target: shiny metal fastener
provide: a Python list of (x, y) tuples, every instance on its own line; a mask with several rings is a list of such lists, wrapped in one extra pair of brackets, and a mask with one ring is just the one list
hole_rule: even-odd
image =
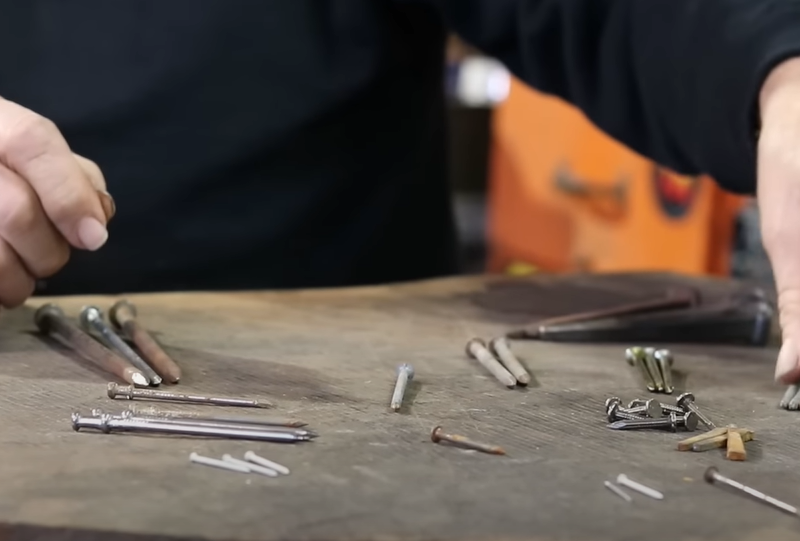
[(665, 390), (663, 378), (657, 361), (655, 357), (655, 349), (651, 347), (648, 347), (643, 349), (644, 353), (645, 363), (649, 372), (653, 377), (655, 384), (656, 392), (664, 392)]
[(712, 466), (707, 469), (704, 475), (704, 479), (710, 484), (720, 483), (742, 492), (755, 499), (778, 509), (786, 513), (793, 515), (798, 515), (798, 509), (793, 506), (776, 499), (734, 480), (720, 474), (717, 468)]
[(397, 367), (397, 377), (395, 386), (390, 405), (391, 409), (396, 412), (400, 410), (406, 390), (409, 381), (413, 380), (414, 374), (415, 374), (413, 366), (407, 363), (404, 363)]
[(150, 366), (147, 362), (143, 359), (118, 335), (105, 323), (101, 310), (94, 306), (84, 306), (80, 313), (80, 323), (84, 330), (88, 332), (95, 331), (106, 347), (117, 351), (135, 367), (141, 371), (153, 386), (157, 386), (161, 384), (163, 380)]
[(135, 389), (129, 386), (121, 386), (115, 383), (109, 383), (107, 391), (108, 397), (112, 399), (123, 399), (134, 400), (139, 399), (146, 400), (167, 401), (202, 404), (222, 406), (248, 407), (259, 408), (268, 408), (273, 407), (273, 404), (263, 401), (235, 398), (219, 397), (208, 397), (167, 392), (148, 389)]
[(625, 354), (627, 362), (638, 370), (642, 379), (646, 389), (651, 392), (657, 392), (655, 379), (648, 369), (645, 358), (645, 353), (643, 349), (639, 347), (632, 347), (625, 350)]
[(671, 394), (674, 392), (674, 388), (672, 374), (672, 355), (670, 351), (666, 349), (659, 349), (654, 352), (654, 357), (660, 373), (663, 384), (663, 391), (667, 394)]
[(75, 432), (85, 428), (98, 430), (108, 433), (120, 431), (125, 432), (173, 434), (180, 435), (214, 437), (228, 439), (236, 439), (290, 443), (308, 441), (312, 438), (306, 436), (299, 436), (290, 432), (277, 431), (265, 429), (259, 430), (244, 430), (236, 428), (215, 428), (202, 426), (167, 424), (144, 419), (115, 417), (108, 415), (103, 415), (99, 417), (86, 417), (74, 412), (72, 418), (72, 425)]
[(672, 413), (667, 417), (655, 419), (622, 420), (613, 422), (606, 427), (616, 430), (657, 429), (667, 429), (676, 432), (678, 428), (683, 428), (688, 431), (692, 431), (696, 430), (698, 421), (697, 415), (692, 412), (687, 412), (684, 417), (680, 417), (676, 414)]
[(146, 417), (154, 417), (172, 419), (184, 419), (201, 421), (227, 423), (248, 425), (277, 427), (300, 428), (304, 427), (309, 424), (303, 421), (288, 419), (277, 419), (260, 417), (244, 416), (231, 416), (223, 415), (205, 416), (199, 413), (182, 411), (161, 410), (151, 406), (145, 407), (136, 407), (132, 405), (127, 409), (131, 414)]
[[(123, 411), (120, 418), (129, 419), (138, 419), (144, 421), (155, 422), (163, 424), (179, 426), (197, 426), (213, 428), (232, 428), (242, 430), (252, 430), (259, 431), (265, 429), (260, 425), (227, 422), (223, 421), (211, 421), (199, 419), (185, 418), (175, 418), (137, 415), (130, 411)], [(286, 432), (300, 436), (312, 438), (319, 436), (314, 432), (309, 430), (296, 428), (277, 426), (269, 426), (268, 431)], [(96, 416), (100, 416), (105, 413), (95, 408), (91, 413)]]
[(624, 413), (634, 415), (643, 415), (652, 418), (659, 418), (664, 416), (664, 412), (658, 400), (654, 399), (649, 399), (644, 401), (644, 403), (638, 406), (620, 410)]
[(700, 411), (694, 403), (695, 397), (691, 392), (685, 392), (677, 397), (676, 402), (677, 406), (683, 410), (683, 411), (695, 413), (701, 423), (706, 426), (707, 429), (711, 430), (717, 427), (709, 418)]
[(444, 441), (451, 443), (463, 448), (479, 451), (485, 453), (499, 455), (505, 455), (506, 453), (501, 447), (497, 446), (473, 441), (463, 436), (448, 434), (443, 432), (441, 426), (435, 426), (431, 433), (431, 439), (434, 443), (438, 443)]
[(618, 420), (647, 420), (644, 416), (632, 414), (623, 411), (620, 407), (620, 403), (612, 403), (609, 407), (607, 411), (607, 418), (608, 422), (612, 423)]

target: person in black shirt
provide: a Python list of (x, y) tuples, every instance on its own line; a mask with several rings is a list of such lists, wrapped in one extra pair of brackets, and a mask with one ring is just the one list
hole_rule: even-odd
[(800, 59), (800, 2), (796, 0), (355, 0), (25, 0), (1, 0), (0, 5), (0, 305), (19, 306), (46, 277), (46, 294), (335, 286), (419, 279), (455, 272), (454, 235), (446, 182), (443, 47), (450, 30), (502, 63), (531, 86), (577, 105), (601, 129), (644, 155), (683, 174), (711, 174), (724, 188), (744, 194), (757, 191), (763, 217), (763, 234), (779, 288), (784, 344), (775, 375), (784, 382), (800, 379), (800, 250)]

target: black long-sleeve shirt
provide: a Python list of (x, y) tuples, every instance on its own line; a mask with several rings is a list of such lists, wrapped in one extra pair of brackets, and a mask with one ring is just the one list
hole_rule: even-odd
[(575, 103), (599, 126), (634, 149), (683, 173), (708, 173), (729, 189), (746, 192), (754, 189), (754, 137), (758, 89), (769, 70), (782, 59), (800, 53), (800, 3), (796, 0), (405, 0), (0, 0), (0, 94), (55, 120), (75, 152), (99, 162), (118, 207), (107, 246), (97, 253), (76, 253), (66, 269), (48, 282), (44, 294), (176, 289), (269, 288), (343, 285), (414, 279), (450, 273), (455, 269), (453, 228), (446, 181), (443, 49), (448, 28), (497, 58), (532, 86)]

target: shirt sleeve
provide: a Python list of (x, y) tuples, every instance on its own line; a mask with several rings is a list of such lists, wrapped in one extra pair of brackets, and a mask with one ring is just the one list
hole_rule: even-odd
[(448, 25), (466, 41), (503, 62), (516, 76), (538, 90), (560, 97), (581, 109), (589, 119), (608, 134), (650, 159), (684, 174), (709, 174), (728, 190), (740, 193), (755, 192), (755, 153), (758, 125), (758, 92), (769, 71), (781, 61), (800, 54), (800, 0), (430, 0), (437, 5)]

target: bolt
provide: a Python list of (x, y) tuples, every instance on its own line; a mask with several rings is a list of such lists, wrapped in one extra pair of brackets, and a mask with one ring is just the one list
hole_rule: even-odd
[(652, 392), (656, 392), (656, 383), (654, 377), (649, 371), (646, 364), (644, 350), (639, 347), (626, 348), (625, 354), (627, 362), (632, 366), (635, 366), (639, 371), (645, 386), (648, 391)]
[(431, 439), (434, 443), (438, 443), (442, 441), (446, 441), (464, 448), (478, 451), (490, 454), (501, 455), (506, 455), (505, 451), (500, 446), (491, 445), (473, 441), (459, 435), (453, 435), (442, 432), (441, 426), (435, 426), (431, 433)]
[(797, 508), (774, 498), (734, 480), (724, 476), (718, 472), (717, 468), (712, 466), (705, 471), (704, 478), (709, 484), (722, 483), (734, 489), (741, 491), (757, 500), (772, 506), (784, 512), (794, 515), (798, 514)]
[(466, 351), (469, 356), (475, 359), (491, 373), (499, 381), (504, 385), (510, 388), (516, 387), (517, 381), (515, 377), (505, 368), (501, 364), (487, 348), (484, 342), (478, 338), (474, 338), (467, 343)]
[(414, 376), (414, 370), (411, 364), (404, 363), (397, 367), (397, 379), (393, 395), (391, 400), (390, 407), (393, 411), (398, 411), (401, 407), (408, 382), (412, 380)]
[(159, 386), (163, 379), (118, 335), (105, 323), (102, 312), (97, 307), (91, 306), (85, 306), (80, 313), (80, 322), (85, 331), (89, 332), (93, 330), (97, 332), (102, 340), (109, 349), (115, 349), (120, 353), (135, 367), (141, 371), (153, 386)]
[(618, 397), (610, 397), (605, 400), (604, 406), (605, 404), (605, 411), (609, 410), (613, 404), (621, 404), (621, 399)]
[(625, 413), (633, 415), (642, 415), (653, 418), (659, 418), (665, 416), (660, 403), (654, 399), (648, 399), (642, 404), (636, 407), (622, 410)]
[(655, 386), (657, 392), (664, 392), (665, 388), (663, 378), (657, 361), (655, 357), (655, 348), (649, 347), (644, 349), (645, 363), (649, 372), (652, 376), (654, 380)]
[(677, 406), (686, 412), (692, 412), (696, 414), (701, 423), (705, 425), (710, 430), (716, 428), (716, 425), (705, 415), (701, 412), (694, 403), (695, 398), (693, 394), (689, 392), (685, 392), (677, 397), (676, 402)]
[(674, 387), (672, 379), (672, 372), (671, 368), (673, 363), (671, 351), (665, 349), (655, 350), (653, 355), (661, 375), (661, 378), (664, 384), (664, 392), (671, 395), (674, 391)]
[(609, 422), (611, 423), (618, 420), (640, 420), (645, 419), (643, 416), (632, 414), (622, 410), (619, 403), (612, 403), (607, 411), (607, 417)]
[(138, 399), (181, 402), (225, 406), (268, 408), (273, 406), (270, 402), (235, 398), (219, 397), (208, 397), (173, 393), (148, 389), (135, 389), (129, 386), (120, 386), (115, 383), (109, 383), (107, 390), (108, 397), (112, 399), (118, 398), (131, 400)]
[(608, 428), (616, 430), (649, 429), (667, 429), (675, 433), (679, 427), (693, 432), (697, 427), (698, 418), (693, 412), (689, 412), (685, 416), (681, 417), (672, 412), (668, 417), (657, 419), (636, 419), (615, 421), (608, 425)]

